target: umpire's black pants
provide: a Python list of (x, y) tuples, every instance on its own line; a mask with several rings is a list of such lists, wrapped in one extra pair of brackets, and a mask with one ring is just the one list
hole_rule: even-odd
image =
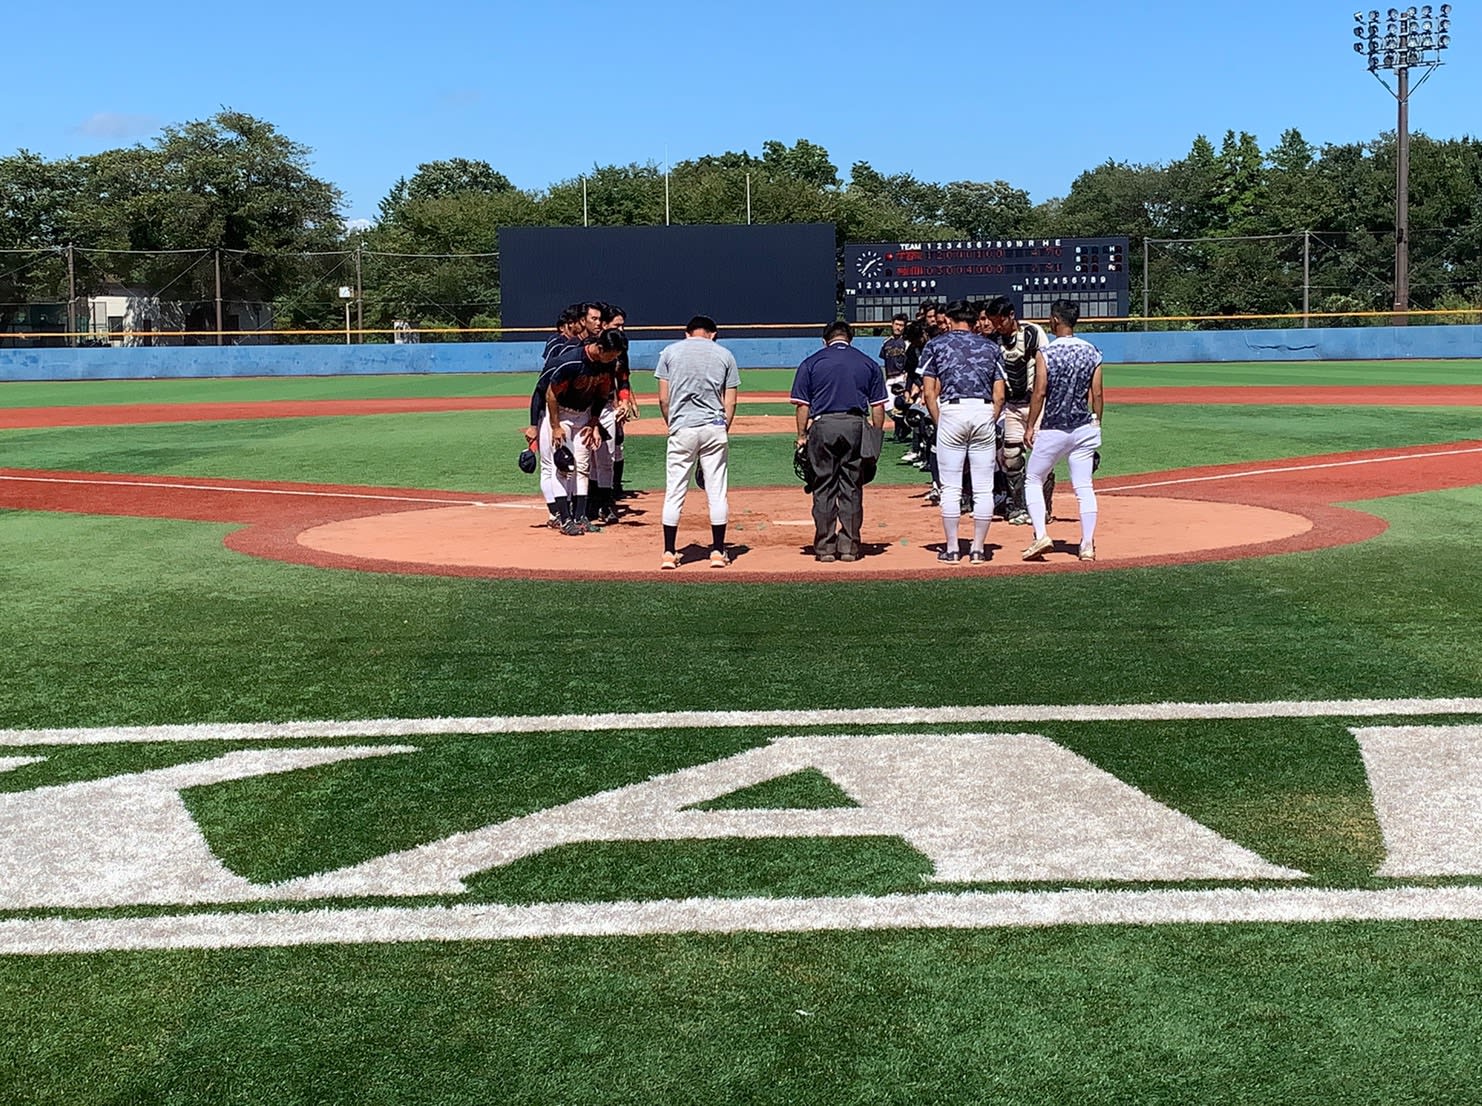
[(814, 555), (859, 555), (863, 514), (863, 498), (861, 445), (865, 421), (860, 415), (839, 413), (818, 416), (811, 425), (806, 445), (808, 459), (814, 474), (813, 507), (812, 511), (815, 528)]

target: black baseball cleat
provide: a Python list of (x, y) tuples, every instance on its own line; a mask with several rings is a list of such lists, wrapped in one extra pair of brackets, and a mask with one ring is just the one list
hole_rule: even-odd
[(956, 550), (944, 550), (937, 554), (937, 561), (944, 563), (956, 564), (962, 560), (960, 552)]

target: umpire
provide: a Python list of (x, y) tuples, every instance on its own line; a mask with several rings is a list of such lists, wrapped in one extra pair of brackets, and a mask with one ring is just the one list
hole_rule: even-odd
[(812, 511), (815, 528), (814, 555), (819, 562), (853, 562), (859, 558), (863, 515), (863, 453), (866, 423), (878, 432), (883, 426), (887, 397), (881, 368), (872, 358), (852, 346), (854, 331), (848, 323), (840, 321), (827, 326), (823, 336), (824, 348), (803, 361), (796, 372), (790, 397), (797, 410), (798, 446), (803, 446), (814, 474)]

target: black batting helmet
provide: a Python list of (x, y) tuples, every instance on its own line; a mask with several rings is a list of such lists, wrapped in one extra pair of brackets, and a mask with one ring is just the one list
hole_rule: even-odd
[(562, 475), (568, 475), (575, 471), (576, 464), (573, 452), (567, 445), (563, 444), (553, 450), (553, 464)]
[(520, 452), (518, 459), (518, 465), (521, 471), (527, 474), (533, 474), (537, 468), (537, 459), (535, 453), (528, 448)]

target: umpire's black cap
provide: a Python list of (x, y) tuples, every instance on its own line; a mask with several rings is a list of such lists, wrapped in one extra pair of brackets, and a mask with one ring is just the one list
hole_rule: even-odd
[(535, 472), (537, 467), (537, 459), (535, 454), (531, 449), (527, 448), (519, 454), (518, 461), (518, 465), (521, 471), (527, 474), (531, 474)]

